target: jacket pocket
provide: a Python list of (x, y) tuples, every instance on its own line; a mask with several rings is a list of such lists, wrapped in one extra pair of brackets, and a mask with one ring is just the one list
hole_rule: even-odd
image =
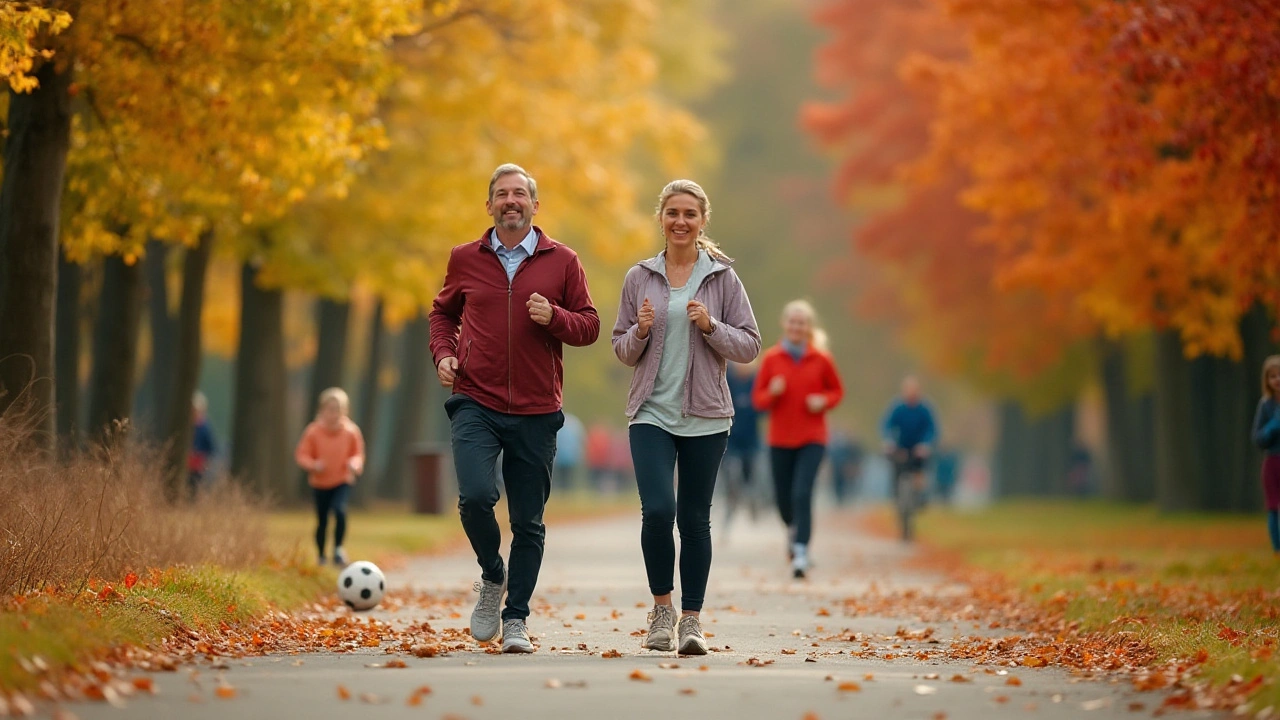
[(469, 338), (464, 349), (463, 355), (457, 374), (459, 378), (465, 376), (467, 368), (471, 358), (471, 353), (473, 340)]

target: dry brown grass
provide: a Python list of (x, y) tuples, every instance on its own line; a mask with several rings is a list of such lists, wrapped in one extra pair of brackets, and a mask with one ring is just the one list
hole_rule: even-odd
[(215, 564), (227, 567), (246, 567), (265, 560), (268, 550), (265, 507), (232, 482), (223, 482), (195, 502), (167, 500), (161, 450), (129, 440), (127, 432), (117, 431), (106, 445), (62, 459), (52, 459), (30, 449), (30, 424), (12, 410), (0, 418), (0, 595), (27, 592), (53, 586), (78, 591), (94, 578), (116, 580), (128, 573), (183, 564)]

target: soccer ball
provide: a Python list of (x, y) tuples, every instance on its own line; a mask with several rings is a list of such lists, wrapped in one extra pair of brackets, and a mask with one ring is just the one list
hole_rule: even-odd
[(371, 609), (378, 605), (385, 593), (385, 578), (381, 570), (373, 563), (366, 561), (357, 561), (347, 566), (341, 573), (338, 579), (338, 593), (341, 600), (353, 610), (362, 611)]

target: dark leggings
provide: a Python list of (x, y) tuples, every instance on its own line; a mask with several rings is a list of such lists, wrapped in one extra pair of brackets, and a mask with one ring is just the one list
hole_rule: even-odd
[(346, 507), (351, 484), (343, 484), (334, 488), (326, 489), (313, 488), (313, 493), (317, 516), (317, 524), (315, 539), (319, 554), (323, 558), (326, 541), (328, 518), (331, 511), (335, 518), (334, 543), (335, 548), (342, 547), (346, 529)]
[(825, 452), (825, 446), (815, 443), (796, 448), (771, 447), (771, 463), (778, 509), (782, 519), (787, 526), (794, 529), (793, 542), (808, 545), (812, 532), (812, 505), (813, 491), (817, 473)]
[[(630, 445), (642, 509), (641, 545), (651, 593), (657, 597), (673, 592), (676, 555), (672, 524), (678, 525), (681, 541), (679, 564), (681, 584), (681, 609), (695, 613), (702, 610), (712, 557), (710, 518), (712, 498), (719, 467), (726, 448), (728, 432), (692, 437), (676, 436), (654, 425), (634, 424), (629, 429)], [(675, 482), (675, 473), (678, 466), (680, 482)]]

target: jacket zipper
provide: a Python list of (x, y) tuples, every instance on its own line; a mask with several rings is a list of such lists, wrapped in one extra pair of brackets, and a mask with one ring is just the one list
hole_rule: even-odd
[[(690, 350), (688, 364), (684, 386), (684, 393), (685, 397), (682, 403), (682, 418), (687, 418), (692, 407), (692, 400), (689, 385), (694, 363), (693, 344), (696, 337), (695, 333), (700, 331), (695, 324), (690, 331)], [(714, 270), (706, 275), (702, 280), (691, 296), (691, 299), (696, 299), (696, 295), (707, 283), (707, 282), (719, 272)]]

